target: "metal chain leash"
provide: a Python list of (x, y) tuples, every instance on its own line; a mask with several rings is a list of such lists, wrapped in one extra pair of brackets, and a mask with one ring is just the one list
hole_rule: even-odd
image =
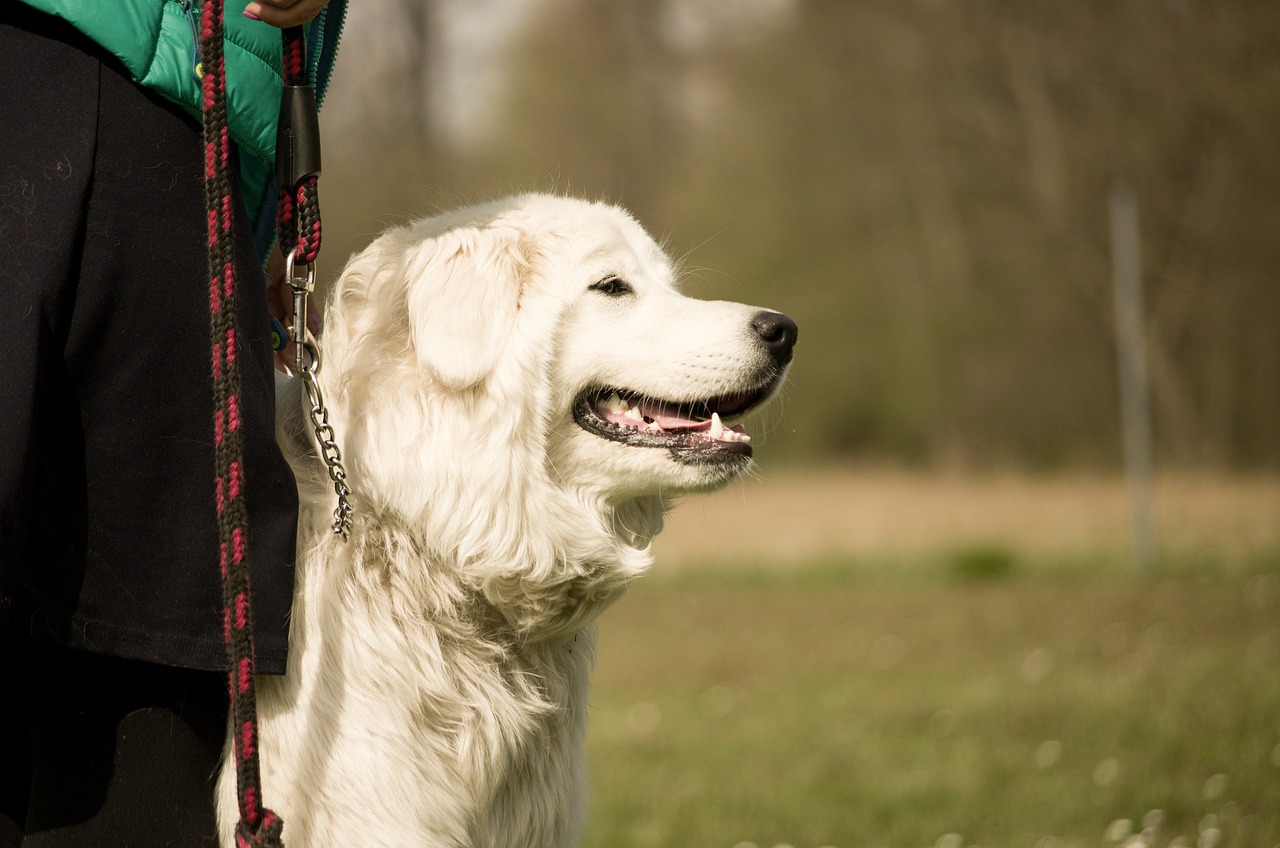
[(301, 380), (307, 396), (309, 416), (315, 438), (337, 497), (337, 505), (333, 512), (332, 532), (347, 540), (352, 522), (352, 510), (344, 465), (334, 429), (329, 422), (328, 413), (317, 378), (320, 367), (320, 353), (314, 336), (306, 325), (308, 297), (314, 292), (315, 269), (313, 263), (307, 263), (305, 275), (297, 275), (295, 260), (297, 247), (286, 256), (286, 278), (292, 287), (294, 318), (288, 332), (295, 349), (294, 370)]
[(293, 319), (288, 334), (295, 347), (294, 370), (301, 380), (308, 398), (309, 416), (318, 447), (338, 501), (333, 513), (332, 532), (347, 540), (352, 525), (352, 506), (341, 454), (317, 378), (320, 367), (319, 345), (306, 324), (308, 298), (314, 293), (315, 275), (314, 261), (320, 247), (321, 225), (316, 189), (320, 168), (320, 142), (315, 92), (306, 79), (306, 43), (303, 27), (285, 28), (283, 64), (284, 85), (277, 142), (277, 172), (282, 188), (276, 227), (286, 259), (286, 278), (293, 291)]

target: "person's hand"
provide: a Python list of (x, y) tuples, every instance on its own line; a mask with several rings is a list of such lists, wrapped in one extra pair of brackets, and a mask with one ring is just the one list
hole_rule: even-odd
[[(287, 330), (293, 319), (293, 291), (291, 283), (285, 277), (286, 261), (278, 246), (272, 250), (265, 271), (267, 278), (267, 300), (270, 313)], [(306, 323), (314, 336), (318, 337), (322, 331), (322, 321), (315, 292), (308, 297)], [(295, 347), (290, 341), (284, 349), (275, 353), (275, 366), (278, 371), (292, 371), (295, 365)]]
[(259, 20), (282, 29), (303, 24), (313, 20), (327, 4), (329, 0), (253, 0), (244, 9), (244, 16), (252, 19)]

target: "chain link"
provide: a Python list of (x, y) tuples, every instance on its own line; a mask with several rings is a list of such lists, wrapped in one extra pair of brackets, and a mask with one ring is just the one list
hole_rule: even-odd
[(333, 513), (332, 532), (347, 541), (352, 523), (352, 509), (349, 498), (351, 493), (346, 481), (346, 475), (341, 453), (334, 431), (328, 420), (328, 415), (316, 376), (318, 369), (318, 350), (308, 341), (307, 346), (311, 361), (300, 373), (310, 404), (309, 414), (315, 436), (330, 479), (333, 484), (338, 503)]
[(306, 274), (300, 277), (296, 272), (296, 249), (286, 256), (286, 277), (293, 289), (293, 321), (289, 329), (290, 339), (295, 344), (295, 371), (301, 379), (309, 401), (309, 415), (316, 441), (338, 501), (333, 513), (332, 532), (347, 541), (352, 524), (351, 492), (346, 481), (346, 474), (334, 429), (329, 422), (328, 413), (317, 378), (320, 367), (320, 354), (316, 340), (306, 325), (307, 299), (314, 289), (315, 272), (313, 263), (306, 263)]

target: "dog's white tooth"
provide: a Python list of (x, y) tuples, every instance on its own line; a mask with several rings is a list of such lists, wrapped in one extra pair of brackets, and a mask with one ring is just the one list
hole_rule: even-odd
[(624, 410), (623, 414), (628, 418), (639, 422), (643, 422), (643, 416), (638, 407), (629, 407)]
[(751, 439), (750, 435), (745, 433), (736, 433), (737, 437), (737, 441), (744, 443), (750, 443)]
[(604, 406), (606, 410), (616, 413), (625, 413), (629, 405), (619, 396), (618, 392), (614, 392), (606, 402)]
[(719, 440), (723, 438), (727, 431), (717, 413), (713, 412), (711, 418), (711, 425), (709, 431), (709, 435), (711, 439)]

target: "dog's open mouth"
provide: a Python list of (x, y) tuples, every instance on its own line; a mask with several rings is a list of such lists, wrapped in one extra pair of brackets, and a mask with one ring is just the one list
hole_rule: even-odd
[(583, 429), (603, 438), (637, 447), (662, 447), (670, 449), (676, 458), (687, 461), (702, 461), (752, 456), (751, 438), (736, 420), (769, 396), (772, 386), (766, 386), (755, 390), (702, 400), (681, 402), (657, 399), (634, 392), (615, 388), (598, 388), (582, 393), (574, 404), (574, 419)]

